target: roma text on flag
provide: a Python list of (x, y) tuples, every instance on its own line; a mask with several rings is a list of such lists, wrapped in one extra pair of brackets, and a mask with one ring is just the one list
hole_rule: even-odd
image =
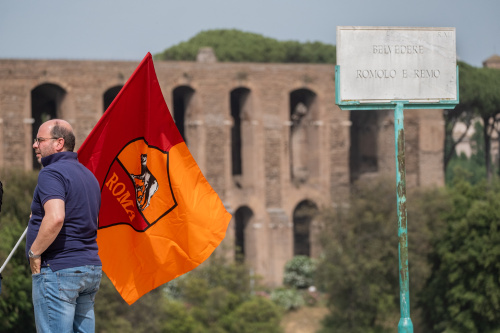
[(97, 240), (104, 271), (127, 303), (131, 304), (147, 292), (193, 269), (208, 258), (224, 237), (231, 216), (226, 210), (217, 194), (204, 177), (189, 151), (174, 123), (162, 94), (154, 68), (152, 56), (148, 53), (84, 142), (78, 152), (80, 162), (92, 171), (100, 183), (102, 200)]

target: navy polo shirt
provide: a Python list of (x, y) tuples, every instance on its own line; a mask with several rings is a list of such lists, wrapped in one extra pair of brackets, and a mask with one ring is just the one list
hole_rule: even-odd
[(26, 242), (26, 255), (37, 235), (44, 215), (44, 204), (51, 199), (62, 199), (65, 203), (65, 219), (61, 230), (54, 241), (42, 254), (42, 266), (49, 266), (54, 272), (61, 269), (89, 265), (101, 265), (96, 241), (98, 224), (98, 216), (101, 202), (100, 195), (100, 187), (96, 178), (88, 169), (77, 160), (77, 152), (60, 152), (42, 158), (42, 164), (44, 168), (40, 171), (31, 206), (31, 217), (29, 221)]

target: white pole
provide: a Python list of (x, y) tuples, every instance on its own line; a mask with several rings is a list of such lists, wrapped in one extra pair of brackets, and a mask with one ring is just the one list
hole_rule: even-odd
[(0, 269), (0, 273), (2, 272), (9, 261), (15, 252), (21, 242), (25, 236), (28, 228), (26, 226), (26, 228), (21, 236), (12, 250), (9, 255)]

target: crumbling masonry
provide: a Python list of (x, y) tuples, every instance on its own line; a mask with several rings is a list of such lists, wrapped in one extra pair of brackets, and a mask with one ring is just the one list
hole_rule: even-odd
[[(318, 240), (322, 227), (310, 212), (326, 207), (345, 204), (352, 182), (384, 173), (395, 175), (393, 111), (341, 111), (335, 104), (334, 65), (296, 64), (219, 63), (209, 57), (204, 60), (194, 62), (155, 62), (156, 72), (166, 101), (181, 133), (204, 174), (233, 216), (226, 237), (220, 249), (232, 257), (241, 258), (269, 285), (282, 284), (284, 264), (295, 255), (319, 256), (320, 249)], [(56, 117), (65, 119), (73, 125), (77, 138), (77, 149), (140, 62), (119, 61), (13, 60), (0, 60), (0, 168), (39, 169), (33, 156), (32, 143), (38, 127), (44, 120)], [(409, 110), (405, 112), (407, 186), (443, 185), (444, 180), (442, 156), (444, 133), (442, 112), (438, 110)]]

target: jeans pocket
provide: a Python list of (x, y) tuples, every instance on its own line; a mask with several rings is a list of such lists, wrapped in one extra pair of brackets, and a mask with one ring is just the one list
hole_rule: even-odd
[(75, 270), (76, 269), (66, 269), (56, 272), (60, 299), (73, 303), (76, 303), (77, 298), (84, 287), (86, 277), (88, 276), (88, 273)]

